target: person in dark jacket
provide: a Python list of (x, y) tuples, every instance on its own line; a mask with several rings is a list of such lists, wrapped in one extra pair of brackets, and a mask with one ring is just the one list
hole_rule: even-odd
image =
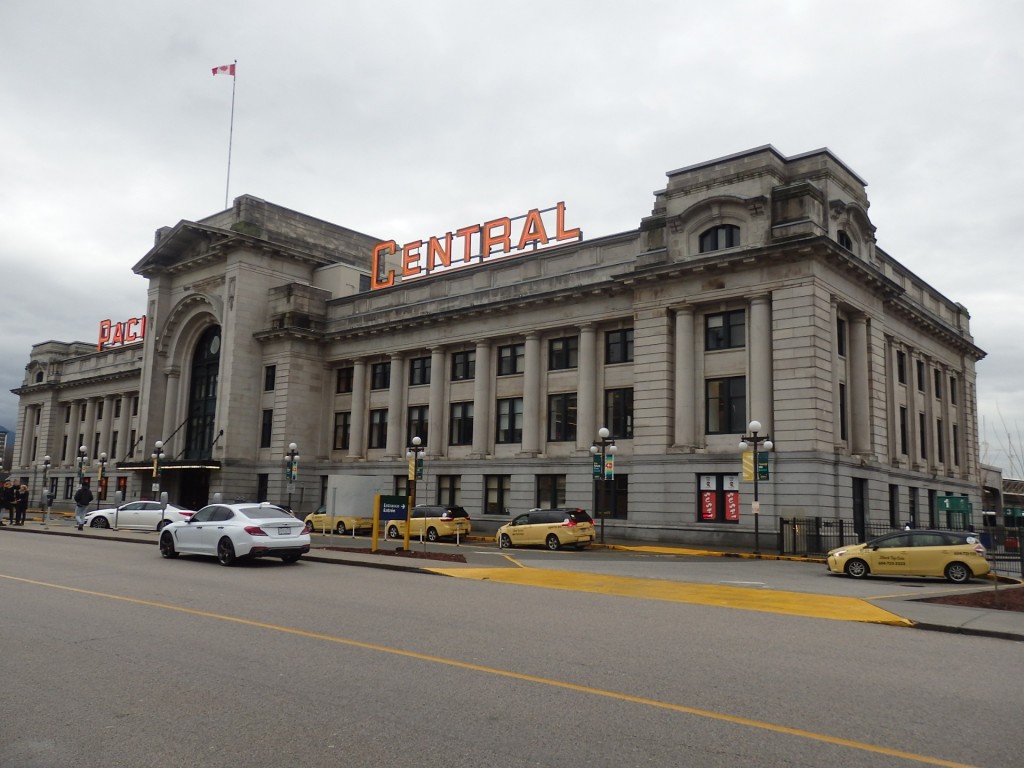
[(83, 530), (85, 516), (88, 510), (89, 505), (93, 499), (93, 495), (87, 484), (83, 483), (73, 497), (75, 504), (75, 519), (78, 530)]
[(29, 500), (29, 490), (27, 486), (23, 484), (16, 490), (15, 501), (15, 520), (14, 525), (24, 526)]
[[(8, 513), (9, 523), (13, 526), (15, 514), (14, 509), (16, 494), (16, 490), (12, 481), (8, 480), (4, 484), (0, 493), (0, 518), (2, 518), (2, 514), (5, 509)], [(0, 519), (0, 525), (2, 525), (2, 519)]]

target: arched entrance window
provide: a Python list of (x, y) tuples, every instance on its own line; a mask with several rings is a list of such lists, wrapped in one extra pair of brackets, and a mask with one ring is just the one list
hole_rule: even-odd
[(214, 437), (221, 340), (221, 327), (215, 326), (206, 330), (201, 337), (194, 352), (191, 368), (188, 417), (185, 458), (191, 460), (210, 459)]

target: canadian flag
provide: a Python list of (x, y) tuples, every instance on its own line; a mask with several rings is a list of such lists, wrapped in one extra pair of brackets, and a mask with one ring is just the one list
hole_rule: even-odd
[(229, 65), (224, 65), (212, 68), (212, 75), (225, 74), (235, 76), (236, 64), (231, 64)]

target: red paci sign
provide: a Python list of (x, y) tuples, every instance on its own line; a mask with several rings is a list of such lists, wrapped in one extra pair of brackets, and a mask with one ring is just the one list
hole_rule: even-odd
[(735, 491), (727, 491), (725, 494), (725, 517), (727, 521), (738, 521), (740, 518), (740, 508), (739, 493)]
[(109, 320), (102, 320), (100, 324), (97, 348), (101, 351), (110, 348), (142, 341), (145, 335), (146, 317), (132, 318), (122, 322), (113, 322)]

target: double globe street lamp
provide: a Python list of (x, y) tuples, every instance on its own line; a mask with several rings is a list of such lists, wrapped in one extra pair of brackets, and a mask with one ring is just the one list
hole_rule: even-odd
[[(408, 482), (409, 496), (407, 506), (407, 515), (403, 545), (404, 550), (408, 550), (410, 545), (411, 523), (412, 510), (416, 502), (416, 481), (423, 478), (423, 454), (426, 449), (419, 436), (414, 436), (406, 453), (406, 457), (409, 463), (408, 468)], [(426, 533), (421, 530), (421, 535)]]
[(291, 505), (292, 503), (292, 496), (294, 489), (294, 485), (297, 479), (299, 457), (297, 444), (293, 442), (288, 445), (288, 451), (286, 455), (286, 469), (285, 476), (287, 484), (287, 504), (289, 513), (293, 514)]
[(605, 427), (600, 427), (598, 434), (599, 439), (593, 442), (589, 450), (595, 459), (599, 456), (600, 466), (595, 465), (593, 469), (593, 475), (595, 486), (595, 510), (600, 517), (600, 543), (605, 543), (605, 521), (606, 513), (603, 509), (606, 495), (605, 491), (607, 480), (614, 477), (614, 469), (609, 467), (609, 455), (614, 459), (614, 454), (618, 451), (614, 440), (610, 438), (610, 431)]
[(766, 451), (770, 451), (775, 446), (768, 435), (758, 435), (763, 426), (758, 420), (751, 420), (748, 425), (749, 435), (744, 436), (739, 444), (739, 449), (744, 452), (753, 449), (753, 499), (751, 511), (754, 517), (754, 524), (755, 542), (753, 554), (759, 555), (759, 522), (760, 506), (758, 492), (759, 468), (759, 450), (762, 446)]

